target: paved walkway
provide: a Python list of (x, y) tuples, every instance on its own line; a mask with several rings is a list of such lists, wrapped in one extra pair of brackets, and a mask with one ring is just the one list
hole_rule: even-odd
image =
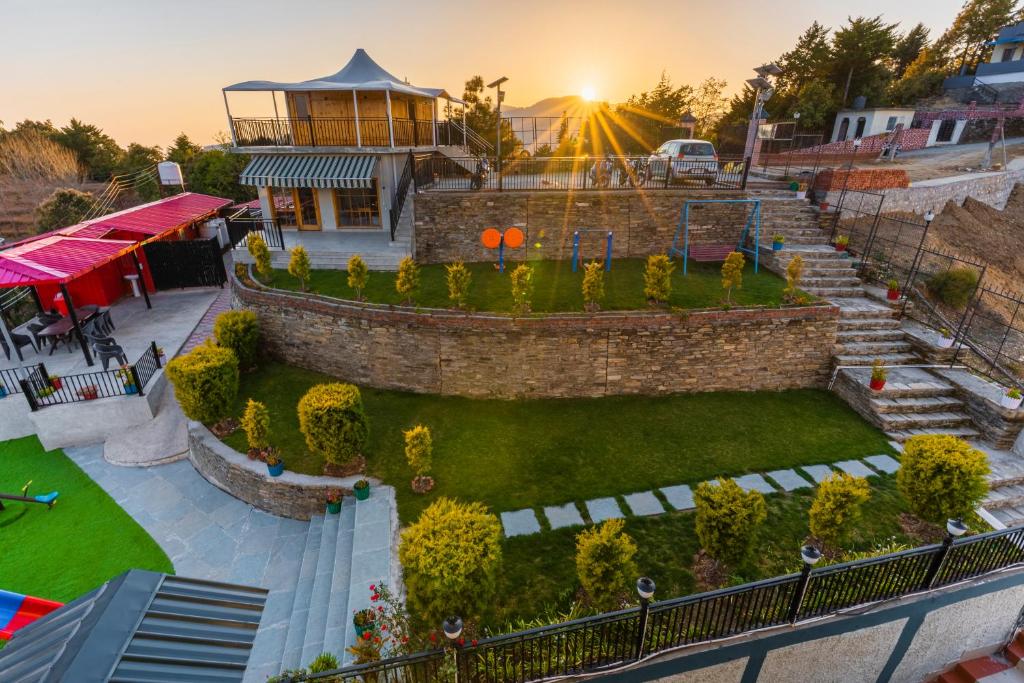
[(207, 339), (213, 337), (213, 328), (216, 317), (221, 313), (231, 309), (231, 293), (230, 286), (226, 285), (218, 294), (189, 337), (181, 347), (179, 354), (185, 354), (201, 344)]
[[(589, 522), (595, 524), (611, 518), (624, 518), (628, 514), (636, 516), (649, 516), (663, 514), (670, 510), (682, 511), (694, 508), (693, 491), (689, 485), (681, 484), (661, 488), (656, 491), (643, 491), (620, 496), (624, 509), (616, 497), (607, 497), (584, 501), (581, 507), (575, 502), (543, 508), (543, 517), (550, 529), (584, 525)], [(807, 465), (792, 469), (771, 471), (763, 474), (747, 474), (733, 479), (745, 491), (755, 490), (765, 494), (793, 491), (802, 488), (811, 488), (838, 470), (854, 476), (872, 477), (896, 473), (900, 462), (888, 455), (872, 455), (859, 460), (852, 459), (824, 465)], [(532, 508), (500, 513), (505, 535), (509, 537), (533, 534), (542, 531), (541, 522)], [(582, 514), (585, 509), (587, 520)]]

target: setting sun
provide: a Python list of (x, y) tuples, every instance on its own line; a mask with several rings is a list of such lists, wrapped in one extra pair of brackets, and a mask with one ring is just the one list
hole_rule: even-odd
[(594, 101), (597, 97), (596, 89), (592, 86), (588, 85), (582, 87), (580, 94), (582, 98), (587, 101)]

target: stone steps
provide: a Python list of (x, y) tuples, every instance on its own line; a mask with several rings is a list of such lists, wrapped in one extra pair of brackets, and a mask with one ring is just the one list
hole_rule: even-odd
[(351, 629), (351, 615), (348, 611), (348, 599), (350, 588), (352, 565), (352, 557), (354, 549), (354, 532), (357, 503), (354, 498), (346, 497), (343, 501), (341, 516), (341, 530), (337, 540), (330, 595), (327, 607), (326, 624), (322, 650), (330, 651), (341, 660), (342, 653), (347, 637), (347, 631)]
[(897, 314), (893, 309), (883, 306), (860, 295), (859, 297), (836, 297), (830, 301), (840, 307), (840, 321), (855, 319), (880, 319), (895, 318)]
[(988, 511), (998, 510), (1002, 510), (1010, 508), (1020, 508), (1024, 509), (1024, 484), (1011, 484), (993, 488), (987, 496), (983, 505)]
[(894, 354), (860, 355), (840, 354), (833, 357), (835, 365), (840, 366), (871, 366), (876, 359), (880, 360), (886, 365), (910, 365), (917, 364), (921, 361), (914, 353), (895, 353)]
[(854, 297), (861, 293), (860, 287), (812, 287), (802, 286), (801, 289), (813, 295), (823, 297), (828, 299), (832, 297)]
[(963, 409), (963, 404), (960, 400), (948, 395), (933, 396), (880, 397), (871, 399), (870, 403), (874, 411), (879, 414), (914, 414), (940, 412), (954, 412)]
[(804, 276), (801, 280), (801, 288), (806, 289), (809, 287), (824, 288), (851, 288), (856, 289), (860, 284), (860, 280), (852, 274), (841, 274), (840, 271), (836, 273), (830, 273), (824, 276)]
[[(837, 342), (841, 345), (848, 345), (853, 343), (862, 342), (876, 343), (879, 342), (898, 342), (904, 340), (904, 332), (896, 325), (877, 328), (865, 326), (852, 329), (840, 329), (837, 334)], [(895, 323), (898, 321), (891, 321)]]
[[(341, 513), (325, 515), (316, 571), (311, 597), (300, 663), (305, 666), (326, 649), (326, 636), (330, 601), (335, 589), (334, 581), (339, 540), (343, 533), (343, 526), (354, 523), (355, 509), (354, 498), (344, 499)], [(350, 557), (351, 552), (341, 559), (343, 565)]]
[(845, 343), (836, 343), (835, 348), (835, 355), (849, 356), (870, 356), (874, 358), (881, 358), (887, 356), (909, 354), (912, 348), (910, 344), (901, 340), (876, 340), (874, 341), (864, 341)]
[(295, 593), (281, 662), (282, 670), (297, 668), (305, 664), (301, 658), (310, 603), (315, 579), (324, 522), (323, 516), (318, 516), (311, 519), (296, 585)]
[(972, 428), (966, 427), (957, 427), (955, 428), (921, 429), (914, 429), (906, 431), (900, 431), (886, 432), (886, 436), (892, 440), (901, 443), (914, 436), (930, 434), (946, 434), (969, 440), (979, 437), (979, 433)]
[(970, 418), (962, 412), (929, 412), (925, 413), (884, 413), (878, 414), (883, 430), (888, 433), (902, 431), (929, 429), (941, 429), (966, 427), (970, 422)]
[[(1024, 505), (1014, 507), (991, 509), (989, 512), (1007, 528), (1024, 525)], [(989, 507), (985, 505), (986, 509)]]
[[(847, 318), (841, 317), (838, 323), (838, 329), (840, 334), (847, 332), (878, 331), (887, 330), (885, 331), (898, 330), (900, 327), (900, 321), (894, 318), (875, 318), (871, 317), (853, 318)], [(901, 337), (904, 335), (900, 332)]]

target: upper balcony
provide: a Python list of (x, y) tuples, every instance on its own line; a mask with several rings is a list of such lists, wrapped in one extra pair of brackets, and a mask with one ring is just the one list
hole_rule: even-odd
[(231, 131), (237, 147), (356, 147), (401, 148), (430, 147), (449, 144), (464, 145), (462, 129), (458, 123), (446, 121), (421, 121), (401, 118), (371, 117), (366, 118), (309, 116), (305, 117), (231, 117)]

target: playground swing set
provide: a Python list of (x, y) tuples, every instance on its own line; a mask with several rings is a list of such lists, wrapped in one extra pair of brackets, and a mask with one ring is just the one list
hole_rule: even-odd
[[(691, 259), (697, 262), (723, 262), (732, 251), (753, 255), (754, 273), (758, 273), (761, 223), (761, 201), (757, 199), (743, 199), (741, 200), (686, 200), (680, 212), (680, 218), (668, 254), (670, 258), (681, 256), (683, 260), (683, 275), (687, 275), (687, 262)], [(690, 230), (690, 217), (691, 207), (695, 207), (714, 204), (725, 205), (740, 204), (749, 205), (743, 228), (736, 243), (716, 242), (705, 242), (699, 243), (691, 239)], [(746, 246), (753, 232), (753, 248)], [(682, 238), (682, 249), (678, 247)]]

